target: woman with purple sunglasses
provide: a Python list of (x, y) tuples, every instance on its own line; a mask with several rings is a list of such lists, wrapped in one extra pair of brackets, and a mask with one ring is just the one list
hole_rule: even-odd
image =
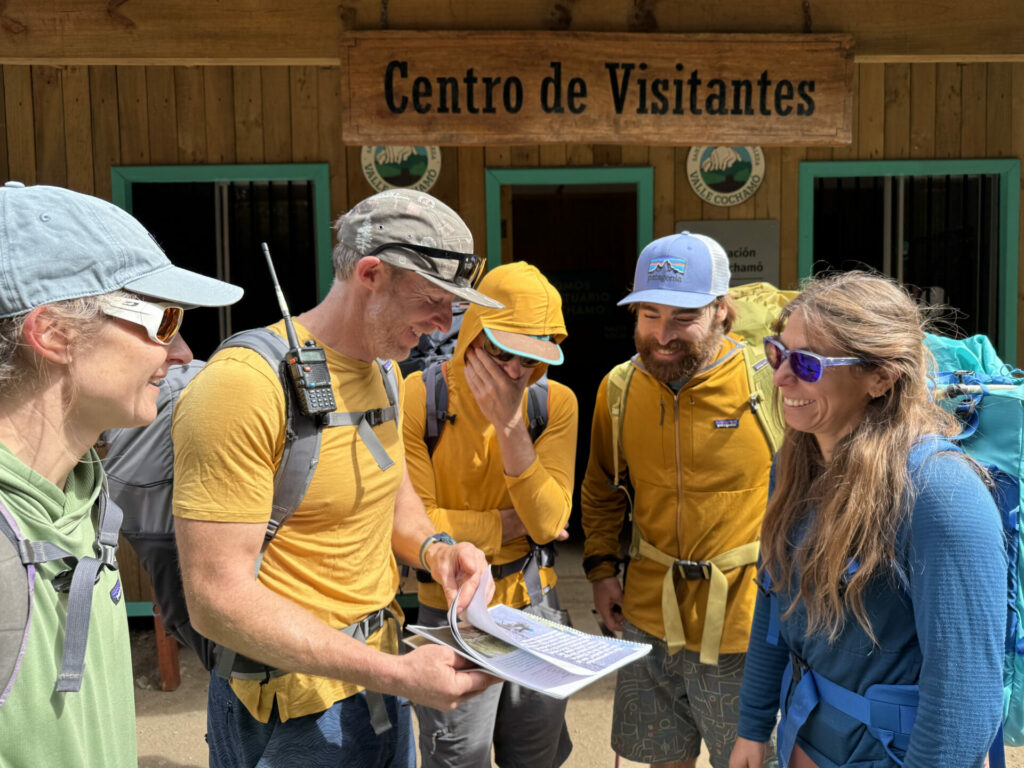
[(764, 344), (787, 427), (784, 444), (773, 463), (771, 492), (762, 530), (760, 577), (762, 592), (758, 597), (740, 699), (739, 736), (729, 768), (758, 767), (780, 710), (777, 738), (780, 763), (793, 767), (981, 766), (1001, 721), (1003, 636), (1006, 611), (1006, 562), (998, 513), (980, 471), (947, 440), (959, 431), (954, 421), (929, 397), (922, 313), (902, 287), (879, 275), (851, 272), (815, 279), (785, 308)]

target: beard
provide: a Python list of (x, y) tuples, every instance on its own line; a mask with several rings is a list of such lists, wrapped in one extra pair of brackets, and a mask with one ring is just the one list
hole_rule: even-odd
[[(689, 342), (676, 339), (665, 345), (660, 345), (654, 338), (642, 336), (637, 328), (634, 332), (634, 339), (637, 350), (645, 368), (652, 377), (664, 383), (690, 378), (712, 361), (719, 349), (724, 335), (724, 330), (721, 323), (716, 322), (704, 337), (696, 341)], [(674, 359), (667, 361), (654, 357), (654, 351), (680, 355)]]
[(370, 341), (373, 353), (377, 358), (401, 361), (406, 359), (414, 346), (418, 343), (418, 339), (410, 344), (400, 338), (409, 326), (408, 317), (403, 309), (400, 287), (401, 277), (396, 278), (392, 272), (392, 281), (381, 300), (370, 303), (365, 312)]

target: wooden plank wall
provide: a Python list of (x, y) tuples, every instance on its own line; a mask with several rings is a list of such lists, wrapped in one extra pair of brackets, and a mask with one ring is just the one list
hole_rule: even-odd
[[(4, 64), (0, 81), (0, 178), (60, 185), (109, 199), (111, 165), (328, 162), (333, 216), (373, 192), (360, 171), (359, 148), (339, 144), (339, 73), (335, 67), (34, 66)], [(798, 166), (801, 160), (1016, 157), (1024, 160), (1024, 63), (958, 64), (954, 63), (858, 64), (855, 79), (854, 143), (845, 148), (765, 148), (766, 174), (758, 193), (744, 204), (726, 209), (705, 204), (690, 190), (685, 171), (688, 148), (571, 144), (443, 148), (441, 177), (432, 191), (461, 212), (473, 231), (480, 250), (485, 248), (484, 168), (493, 167), (654, 166), (654, 234), (670, 234), (676, 220), (779, 218), (782, 283), (792, 286), (796, 279), (798, 188)], [(147, 581), (130, 554), (123, 554), (123, 578), (129, 599), (148, 599)], [(1024, 359), (1024, 304), (1018, 310), (1018, 360)], [(1024, 214), (1020, 242), (1024, 245)]]
[[(339, 76), (335, 67), (297, 66), (67, 66), (3, 65), (0, 80), (0, 177), (62, 185), (109, 198), (111, 165), (324, 162), (330, 163), (332, 211), (336, 214), (373, 191), (362, 176), (358, 148), (339, 145)], [(766, 178), (756, 196), (742, 205), (726, 209), (705, 204), (692, 193), (684, 173), (688, 148), (572, 144), (444, 148), (442, 174), (433, 192), (460, 211), (472, 228), (480, 249), (486, 248), (483, 170), (488, 167), (654, 166), (654, 235), (671, 233), (675, 220), (779, 218), (782, 283), (792, 285), (796, 280), (798, 167), (801, 160), (1014, 157), (1024, 159), (1024, 63), (985, 63), (862, 63), (855, 68), (854, 143), (842, 148), (765, 148)], [(1018, 335), (1024, 351), (1024, 302)]]

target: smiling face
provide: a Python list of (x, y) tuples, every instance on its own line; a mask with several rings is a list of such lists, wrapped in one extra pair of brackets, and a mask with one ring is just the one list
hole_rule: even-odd
[(713, 359), (719, 350), (724, 332), (722, 324), (728, 312), (723, 303), (713, 302), (703, 308), (685, 309), (660, 304), (638, 303), (634, 342), (645, 368), (654, 378), (666, 383), (692, 376)]
[(373, 356), (383, 359), (404, 360), (418, 343), (420, 336), (438, 330), (444, 332), (450, 328), (452, 320), (451, 304), (454, 298), (452, 294), (417, 275), (397, 268), (387, 267), (390, 271), (387, 285), (374, 293), (367, 307), (366, 313)]
[(72, 346), (71, 374), (73, 378), (73, 397), (70, 408), (74, 419), (85, 434), (117, 427), (138, 427), (149, 423), (157, 416), (156, 402), (160, 383), (171, 365), (184, 364), (192, 360), (192, 353), (179, 332), (167, 347), (151, 340), (142, 326), (118, 318), (106, 317), (97, 333), (81, 346)]
[[(794, 429), (814, 435), (826, 461), (830, 460), (834, 447), (840, 439), (854, 430), (863, 421), (868, 401), (888, 390), (888, 384), (879, 370), (858, 365), (826, 368), (818, 382), (808, 383), (795, 376), (787, 359), (774, 373), (773, 381), (781, 396), (784, 416), (788, 425)], [(790, 317), (779, 338), (789, 350), (803, 349), (825, 356), (846, 356), (845, 352), (808, 339), (804, 316), (800, 310), (796, 310)]]

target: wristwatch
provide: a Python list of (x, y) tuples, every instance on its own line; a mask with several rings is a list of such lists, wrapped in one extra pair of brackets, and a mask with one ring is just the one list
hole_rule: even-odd
[(455, 541), (447, 532), (439, 532), (431, 535), (426, 538), (421, 545), (419, 551), (419, 560), (423, 569), (429, 572), (429, 568), (424, 559), (427, 549), (434, 543), (443, 543), (449, 545), (456, 545)]

